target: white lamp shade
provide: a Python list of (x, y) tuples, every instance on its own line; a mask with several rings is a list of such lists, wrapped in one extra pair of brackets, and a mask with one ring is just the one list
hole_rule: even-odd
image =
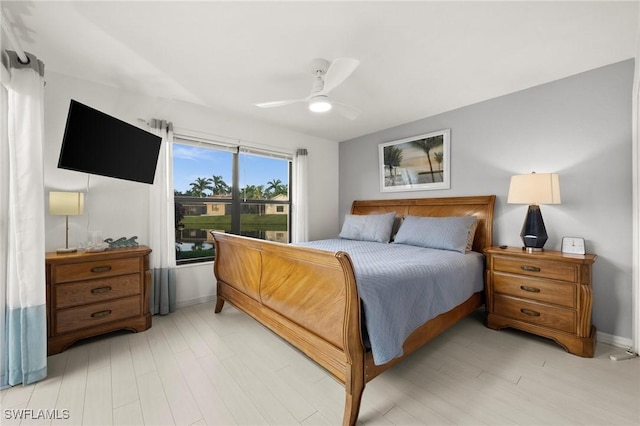
[(511, 177), (507, 202), (511, 204), (525, 204), (529, 205), (552, 204), (560, 204), (561, 202), (558, 174), (549, 173), (533, 173), (524, 175), (516, 175)]
[(49, 213), (53, 215), (79, 215), (83, 213), (84, 203), (84, 193), (76, 192), (59, 192), (53, 191), (49, 193)]

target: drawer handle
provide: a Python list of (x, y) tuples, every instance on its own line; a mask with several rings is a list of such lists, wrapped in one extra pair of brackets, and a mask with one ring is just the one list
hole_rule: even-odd
[(536, 317), (540, 316), (540, 313), (532, 310), (522, 308), (520, 311), (524, 314), (529, 316)]
[(539, 293), (541, 290), (537, 288), (526, 286), (522, 285), (524, 286), (520, 286), (521, 289), (525, 291), (535, 293)]
[(522, 265), (521, 268), (522, 270), (532, 272), (540, 272), (541, 269), (538, 267), (526, 265)]
[(99, 311), (91, 314), (91, 317), (94, 318), (102, 318), (107, 316), (111, 314), (113, 312), (110, 310), (102, 310), (104, 311)]
[(110, 286), (103, 286), (105, 287), (100, 287), (92, 289), (91, 288), (91, 293), (94, 294), (101, 294), (106, 293), (112, 290), (112, 287)]
[(110, 271), (111, 270), (111, 266), (107, 266), (101, 266), (93, 267), (91, 270), (91, 272), (97, 273)]

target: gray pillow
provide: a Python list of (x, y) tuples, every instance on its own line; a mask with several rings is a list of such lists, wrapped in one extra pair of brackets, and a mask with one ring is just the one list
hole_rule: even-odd
[(430, 248), (456, 251), (462, 253), (466, 253), (467, 249), (470, 232), (477, 220), (475, 216), (447, 217), (418, 217), (409, 215), (405, 217), (404, 221), (395, 237), (394, 242), (400, 244), (404, 244)]
[(387, 243), (389, 242), (394, 221), (395, 216), (394, 212), (383, 214), (357, 215), (347, 214), (340, 233), (338, 237), (346, 239)]

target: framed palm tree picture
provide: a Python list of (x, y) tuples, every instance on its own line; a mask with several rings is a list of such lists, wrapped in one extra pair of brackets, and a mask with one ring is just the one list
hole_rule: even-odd
[(450, 128), (430, 133), (379, 144), (379, 159), (380, 187), (382, 192), (450, 189)]

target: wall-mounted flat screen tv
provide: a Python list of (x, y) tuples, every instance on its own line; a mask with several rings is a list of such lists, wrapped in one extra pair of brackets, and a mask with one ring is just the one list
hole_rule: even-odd
[(59, 168), (139, 182), (153, 184), (161, 141), (160, 137), (74, 100), (71, 100), (67, 121), (58, 164)]

